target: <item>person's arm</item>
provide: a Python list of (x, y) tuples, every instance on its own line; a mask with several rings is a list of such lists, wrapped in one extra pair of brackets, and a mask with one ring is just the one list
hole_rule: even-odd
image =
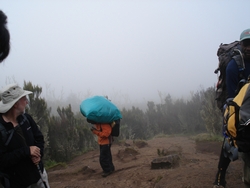
[(32, 129), (32, 131), (34, 139), (34, 144), (32, 145), (39, 147), (40, 149), (41, 158), (43, 157), (44, 151), (44, 143), (45, 145), (44, 137), (42, 133), (34, 120), (29, 114), (25, 114), (25, 115), (29, 122)]
[(237, 86), (239, 81), (239, 71), (238, 66), (234, 59), (232, 59), (229, 63), (226, 69), (226, 83), (228, 98), (234, 98), (236, 93)]
[(93, 129), (92, 132), (98, 136), (102, 138), (108, 138), (110, 136), (112, 129), (110, 125), (108, 124), (101, 124), (101, 130)]

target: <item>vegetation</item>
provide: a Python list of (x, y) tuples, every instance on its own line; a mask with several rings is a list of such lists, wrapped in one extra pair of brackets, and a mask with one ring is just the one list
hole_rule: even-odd
[(202, 134), (197, 134), (197, 135), (190, 137), (193, 139), (197, 142), (212, 141), (216, 141), (221, 142), (223, 141), (223, 137), (222, 136), (217, 134), (218, 135), (212, 135), (208, 133), (200, 133)]
[(56, 167), (66, 167), (67, 166), (66, 163), (59, 162), (59, 163), (55, 161), (53, 161), (47, 160), (45, 164), (46, 168), (48, 169)]
[[(121, 111), (123, 117), (120, 130), (122, 134), (116, 139), (121, 140), (131, 139), (137, 141), (140, 140), (146, 140), (152, 138), (156, 135), (195, 134), (206, 133), (211, 137), (215, 137), (221, 133), (221, 113), (217, 108), (214, 98), (215, 92), (215, 88), (211, 87), (205, 90), (198, 91), (192, 95), (190, 100), (185, 101), (181, 99), (173, 101), (170, 95), (164, 97), (158, 105), (152, 101), (147, 101), (147, 109), (144, 111), (134, 106), (129, 109), (123, 108)], [(46, 143), (45, 150), (45, 161), (48, 166), (55, 165), (54, 163), (61, 163), (69, 161), (75, 156), (80, 154), (90, 149), (97, 148), (97, 144), (94, 136), (89, 129), (89, 125), (84, 117), (79, 113), (81, 112), (74, 113), (71, 108), (71, 104), (65, 107), (57, 107), (57, 115), (52, 115), (51, 110), (44, 98), (41, 98), (42, 88), (34, 85), (30, 82), (24, 82), (24, 89), (32, 91), (35, 94), (30, 96), (30, 107), (26, 112), (32, 115), (39, 126), (44, 135)]]

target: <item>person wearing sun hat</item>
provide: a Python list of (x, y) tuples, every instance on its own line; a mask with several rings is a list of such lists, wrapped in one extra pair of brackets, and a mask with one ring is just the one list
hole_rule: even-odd
[(25, 113), (25, 109), (28, 102), (27, 96), (33, 92), (24, 90), (16, 84), (8, 85), (0, 91), (0, 95), (1, 99), (0, 104), (0, 124), (3, 125), (7, 132), (8, 139), (3, 140), (3, 133), (0, 134), (0, 171), (3, 173), (8, 175), (9, 179), (10, 188), (44, 188), (46, 182), (46, 187), (49, 188), (47, 174), (44, 168), (42, 161), (44, 145), (44, 138), (42, 134), (37, 125), (33, 119), (29, 114)]
[(5, 113), (10, 110), (13, 105), (21, 98), (29, 94), (32, 94), (32, 92), (24, 90), (21, 88), (16, 84), (10, 84), (0, 91), (0, 95), (1, 99), (0, 104), (0, 113), (4, 114)]
[[(228, 98), (233, 98), (235, 97), (240, 77), (239, 69), (237, 64), (234, 58), (232, 58), (230, 62), (228, 64), (226, 70), (226, 85)], [(248, 28), (241, 32), (240, 37), (240, 42), (241, 52), (243, 56), (243, 59), (245, 67), (243, 71), (242, 72), (243, 75), (245, 80), (247, 80), (249, 75), (250, 75), (250, 28)], [(222, 147), (219, 159), (218, 166), (218, 171), (217, 171), (214, 183), (213, 188), (222, 188), (226, 187), (226, 172), (229, 165), (231, 161), (227, 156), (224, 156), (224, 151), (223, 147)], [(244, 187), (250, 188), (250, 154), (246, 153), (239, 152), (239, 155), (243, 160), (244, 165), (243, 170), (244, 177), (242, 178), (244, 183)], [(239, 187), (241, 187), (240, 184)]]

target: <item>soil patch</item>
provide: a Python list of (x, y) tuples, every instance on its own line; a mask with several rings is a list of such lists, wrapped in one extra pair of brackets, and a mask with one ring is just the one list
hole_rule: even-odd
[[(212, 188), (212, 186), (217, 169), (219, 155), (221, 147), (221, 143), (208, 141), (202, 142), (197, 142), (187, 137), (177, 137), (156, 138), (148, 141), (146, 145), (142, 147), (138, 147), (131, 141), (126, 141), (127, 145), (113, 145), (111, 149), (112, 150), (113, 160), (115, 167), (115, 172), (106, 178), (101, 177), (102, 170), (99, 164), (99, 150), (92, 151), (77, 157), (69, 163), (63, 168), (56, 168), (48, 171), (49, 179), (51, 188), (101, 188), (105, 187), (110, 188), (167, 188)], [(154, 159), (159, 157), (159, 151), (164, 151), (167, 155), (171, 154), (180, 156), (179, 164), (177, 167), (168, 169), (151, 169), (151, 163)], [(241, 180), (242, 172), (241, 166), (242, 168), (241, 160), (237, 160), (230, 164), (227, 175), (227, 188), (239, 188), (244, 186)]]

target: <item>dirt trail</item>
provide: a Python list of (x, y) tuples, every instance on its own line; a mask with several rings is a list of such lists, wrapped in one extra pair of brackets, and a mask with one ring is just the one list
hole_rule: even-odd
[[(68, 164), (67, 167), (56, 167), (48, 171), (49, 179), (51, 188), (136, 188), (212, 188), (212, 185), (216, 171), (221, 144), (220, 142), (201, 142), (196, 145), (195, 141), (187, 137), (179, 137), (172, 137), (156, 138), (148, 141), (146, 146), (140, 148), (134, 145), (132, 141), (126, 141), (131, 146), (125, 146), (113, 145), (112, 148), (113, 160), (116, 170), (113, 174), (105, 178), (101, 177), (102, 171), (99, 162), (99, 150), (92, 151), (77, 157)], [(153, 159), (158, 157), (157, 148), (161, 151), (164, 149), (169, 152), (178, 153), (180, 157), (180, 162), (178, 166), (171, 169), (151, 169), (151, 162)], [(241, 181), (242, 172), (241, 168), (242, 164), (240, 160), (238, 160), (231, 163), (228, 170), (227, 178), (228, 188), (239, 188), (243, 187), (243, 183)], [(138, 153), (133, 152), (127, 148), (134, 148)]]

